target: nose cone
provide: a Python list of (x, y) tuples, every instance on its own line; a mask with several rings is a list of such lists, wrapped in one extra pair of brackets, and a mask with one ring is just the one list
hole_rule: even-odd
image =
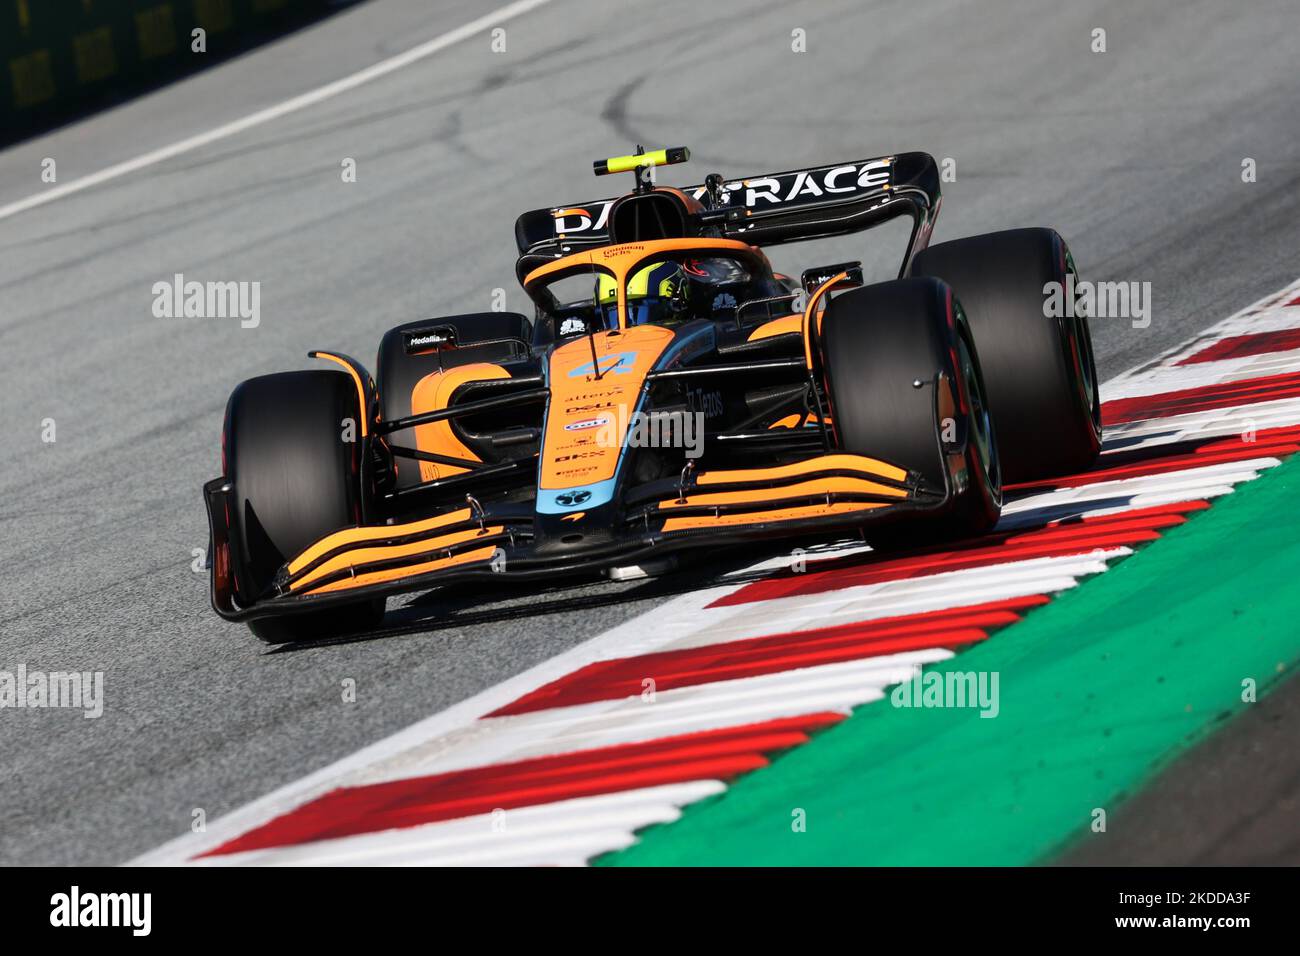
[(559, 557), (601, 550), (613, 544), (616, 540), (614, 524), (618, 517), (612, 504), (607, 503), (588, 510), (577, 509), (563, 514), (550, 514), (539, 512), (535, 515), (534, 532), (534, 549), (537, 554), (552, 557)]

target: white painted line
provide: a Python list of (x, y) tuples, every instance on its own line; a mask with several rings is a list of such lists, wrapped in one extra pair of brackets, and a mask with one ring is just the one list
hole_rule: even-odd
[(552, 0), (518, 0), (510, 4), (408, 50), (342, 78), (223, 125), (1, 207), (0, 220), (162, 162), (327, 100), (415, 63), (488, 29), (549, 3)]

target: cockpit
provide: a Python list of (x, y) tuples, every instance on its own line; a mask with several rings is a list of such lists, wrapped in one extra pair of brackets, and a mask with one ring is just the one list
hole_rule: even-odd
[(634, 243), (571, 256), (539, 268), (527, 277), (524, 285), (539, 308), (539, 320), (550, 320), (556, 340), (598, 331), (611, 331), (646, 324), (670, 327), (697, 319), (734, 320), (742, 303), (782, 292), (764, 256), (753, 248), (730, 240), (673, 240), (657, 243)]

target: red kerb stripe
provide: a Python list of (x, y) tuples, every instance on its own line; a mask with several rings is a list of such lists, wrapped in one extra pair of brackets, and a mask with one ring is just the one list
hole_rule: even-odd
[(818, 713), (684, 735), (368, 785), (333, 790), (200, 856), (217, 856), (418, 825), (582, 797), (700, 779), (727, 779), (767, 764), (762, 754), (807, 742), (807, 733), (844, 719), (837, 713)]
[(1276, 400), (1300, 395), (1300, 373), (1293, 372), (1179, 390), (1164, 393), (1113, 400), (1102, 404), (1102, 425), (1109, 425)]
[(981, 604), (731, 641), (709, 645), (594, 662), (530, 693), (487, 716), (507, 716), (592, 702), (639, 696), (647, 679), (652, 679), (657, 691), (756, 676), (807, 667), (937, 647), (955, 647), (986, 639), (989, 630), (1019, 621), (1019, 612), (1048, 602), (1043, 594)]
[(1158, 529), (1184, 523), (1184, 513), (1209, 506), (1204, 501), (1190, 501), (1056, 523), (1025, 531), (993, 533), (967, 542), (893, 557), (855, 556), (847, 562), (831, 561), (825, 569), (801, 574), (789, 572), (750, 584), (714, 601), (709, 607), (730, 606), (771, 599), (828, 592), (856, 586), (893, 581), (1036, 558), (1061, 557), (1155, 540)]
[(1247, 357), (1256, 355), (1300, 349), (1300, 327), (1266, 332), (1234, 336), (1222, 339), (1175, 364), (1180, 366)]
[(1211, 465), (1268, 457), (1284, 457), (1300, 450), (1300, 445), (1293, 441), (1264, 440), (1261, 433), (1255, 436), (1255, 441), (1248, 442), (1239, 437), (1205, 443), (1190, 452), (1147, 458), (1126, 464), (1112, 464), (1105, 455), (1093, 471), (1034, 482), (1019, 483), (1005, 486), (1008, 491), (1036, 493), (1097, 483), (1149, 476)]

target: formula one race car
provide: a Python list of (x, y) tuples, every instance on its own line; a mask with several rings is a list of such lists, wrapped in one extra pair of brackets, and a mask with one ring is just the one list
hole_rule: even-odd
[[(780, 537), (794, 541), (854, 534), (882, 548), (978, 535), (998, 520), (1003, 485), (1086, 469), (1100, 451), (1100, 413), (1089, 331), (1076, 309), (1047, 310), (1048, 288), (1065, 289), (1075, 267), (1064, 240), (1050, 228), (1018, 229), (927, 246), (941, 198), (933, 157), (915, 152), (730, 181), (716, 174), (686, 190), (657, 185), (653, 168), (687, 160), (685, 147), (646, 153), (596, 162), (596, 174), (632, 172), (636, 188), (619, 198), (526, 212), (516, 222), (517, 273), (535, 314), (500, 312), (447, 316), (398, 326), (382, 337), (374, 379), (357, 360), (335, 352), (309, 353), (342, 368), (285, 372), (245, 380), (230, 395), (223, 428), (223, 475), (204, 487), (211, 532), (211, 598), (216, 611), (272, 643), (366, 628), (381, 620), (386, 596), (497, 575), (522, 579), (661, 567), (678, 551)], [(866, 286), (857, 262), (809, 267), (798, 282), (773, 270), (761, 247), (861, 231), (902, 214), (913, 221), (898, 278)]]

